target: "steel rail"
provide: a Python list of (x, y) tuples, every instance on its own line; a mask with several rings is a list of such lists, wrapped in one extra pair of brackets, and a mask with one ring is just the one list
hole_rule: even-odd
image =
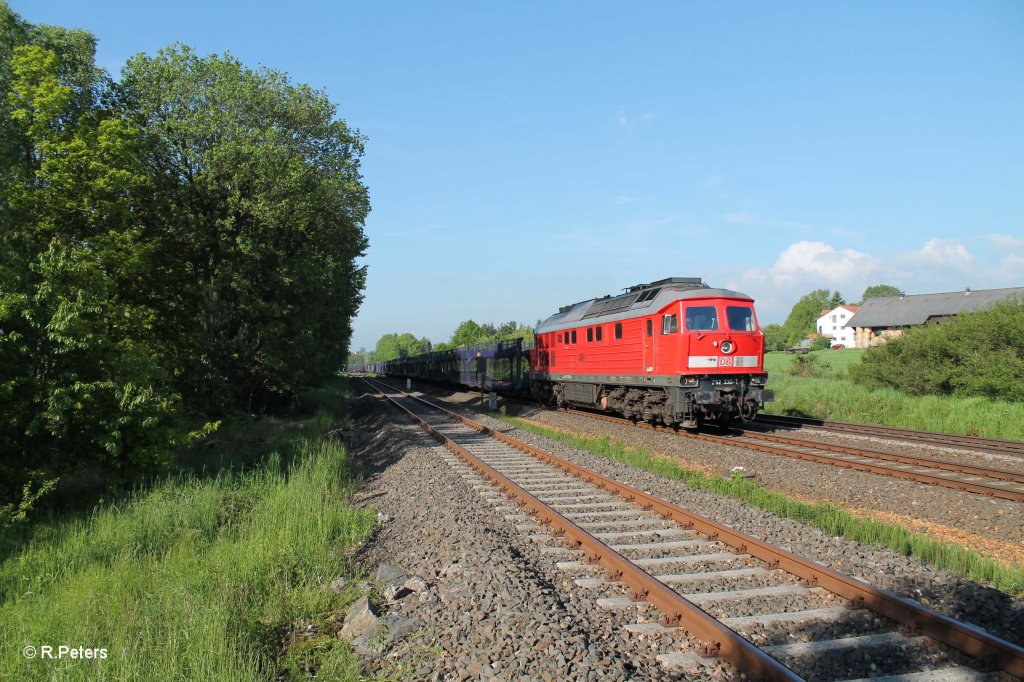
[[(664, 614), (662, 624), (680, 626), (705, 644), (700, 655), (721, 657), (756, 679), (798, 681), (802, 678), (614, 550), (452, 440), (439, 432), (417, 415), (390, 396), (377, 389), (383, 396), (400, 409), (430, 435), (499, 485), (502, 489), (536, 514), (559, 534), (568, 539), (572, 545), (584, 552), (589, 561), (600, 565), (614, 578), (620, 580), (631, 588), (634, 599), (650, 602)], [(454, 419), (520, 450), (524, 445), (434, 404), (398, 391), (412, 400), (418, 400)]]
[(800, 439), (748, 431), (741, 431), (743, 437), (806, 447), (816, 447), (851, 455), (861, 456), (942, 470), (974, 475), (1017, 483), (1024, 483), (1024, 472), (1014, 471), (964, 463), (940, 458), (920, 457), (883, 452), (875, 450), (834, 444), (826, 444)]
[[(848, 600), (854, 606), (863, 607), (909, 627), (922, 634), (1016, 676), (1024, 678), (1024, 649), (972, 625), (954, 620), (909, 599), (904, 598), (799, 556), (632, 487), (587, 469), (473, 421), (432, 402), (416, 396), (409, 396), (486, 435), (492, 436), (524, 452), (530, 453), (571, 473), (690, 528), (783, 570), (799, 578), (806, 584), (820, 587)], [(662, 611), (671, 619), (674, 614)]]
[(847, 433), (904, 439), (909, 441), (944, 446), (955, 446), (1020, 455), (1024, 455), (1024, 441), (988, 438), (955, 434), (948, 434), (880, 425), (864, 424), (852, 422), (842, 422), (812, 418), (759, 413), (754, 423), (774, 424)]
[[(572, 409), (564, 409), (569, 413), (610, 422), (672, 433), (679, 436), (750, 449), (757, 451), (881, 475), (1004, 499), (1024, 504), (1024, 491), (1016, 491), (975, 482), (946, 478), (935, 475), (892, 468), (880, 465), (852, 461), (822, 453), (810, 453), (746, 441), (740, 438), (720, 436), (702, 433), (692, 433), (611, 416)], [(831, 449), (842, 453), (842, 447), (801, 441), (799, 446), (827, 451)], [(922, 460), (915, 465), (929, 468), (928, 460)], [(859, 456), (875, 457), (864, 450)]]

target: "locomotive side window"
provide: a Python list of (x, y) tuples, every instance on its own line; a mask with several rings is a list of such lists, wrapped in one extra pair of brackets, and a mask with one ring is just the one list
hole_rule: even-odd
[(614, 329), (614, 333), (615, 339), (622, 339), (622, 323), (616, 323)]
[(718, 329), (717, 311), (714, 306), (695, 306), (686, 308), (686, 316), (685, 321), (687, 330), (692, 331), (712, 331)]
[(587, 342), (589, 343), (593, 342), (593, 329), (592, 327), (587, 329)]
[(596, 341), (600, 342), (601, 340), (602, 342), (602, 331), (603, 327), (599, 326), (596, 329)]
[(672, 315), (664, 315), (662, 319), (663, 324), (662, 327), (662, 334), (665, 335), (674, 333), (678, 331), (678, 317), (673, 313)]
[(653, 319), (646, 319), (646, 334), (649, 338), (653, 333)]
[(572, 330), (571, 333), (571, 342), (572, 344), (576, 344), (577, 339), (576, 338), (576, 330)]
[(755, 331), (755, 324), (752, 311), (749, 307), (733, 306), (727, 306), (726, 311), (730, 329), (737, 331)]

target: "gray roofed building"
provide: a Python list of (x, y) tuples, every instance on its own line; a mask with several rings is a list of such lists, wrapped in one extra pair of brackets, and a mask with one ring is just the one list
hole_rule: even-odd
[(845, 325), (856, 329), (856, 346), (867, 347), (884, 341), (884, 337), (901, 335), (895, 330), (952, 317), (964, 312), (973, 312), (1015, 296), (1024, 298), (1024, 287), (972, 291), (968, 289), (959, 292), (911, 295), (868, 299)]

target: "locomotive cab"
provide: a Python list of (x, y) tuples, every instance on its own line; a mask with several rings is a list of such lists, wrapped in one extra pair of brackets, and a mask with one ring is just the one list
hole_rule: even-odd
[(681, 302), (683, 326), (682, 333), (681, 362), (685, 367), (681, 380), (687, 400), (698, 406), (699, 423), (710, 418), (725, 426), (737, 417), (747, 421), (754, 417), (760, 403), (771, 398), (764, 388), (767, 377), (763, 370), (764, 339), (757, 323), (752, 301), (745, 299), (716, 298)]

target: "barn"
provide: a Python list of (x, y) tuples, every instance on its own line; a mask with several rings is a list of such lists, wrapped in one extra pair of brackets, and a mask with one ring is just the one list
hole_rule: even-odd
[(1015, 296), (1024, 298), (1024, 287), (982, 290), (973, 290), (968, 288), (961, 292), (909, 295), (867, 299), (844, 326), (853, 328), (856, 348), (868, 348), (883, 343), (889, 338), (901, 336), (907, 328), (930, 323), (935, 324), (964, 312), (973, 312)]

